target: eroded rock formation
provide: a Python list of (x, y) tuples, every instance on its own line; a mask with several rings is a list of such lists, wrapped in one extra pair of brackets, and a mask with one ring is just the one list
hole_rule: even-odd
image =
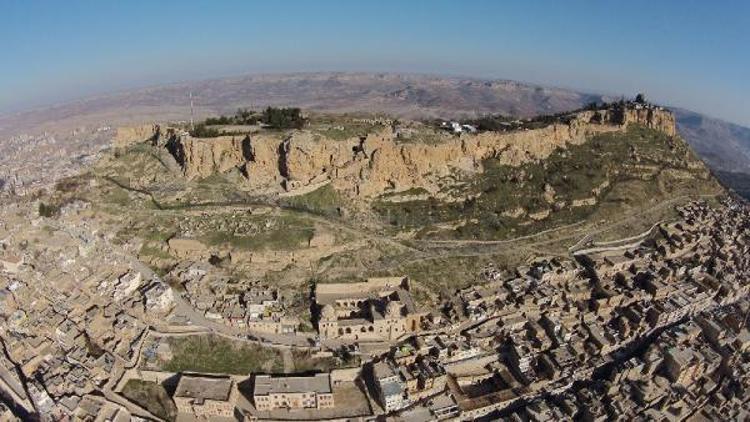
[(353, 137), (344, 141), (329, 139), (305, 130), (296, 131), (287, 138), (281, 139), (270, 134), (261, 134), (250, 136), (227, 136), (205, 139), (173, 134), (166, 146), (182, 167), (187, 178), (201, 178), (239, 168), (253, 188), (266, 191), (293, 190), (330, 180), (336, 189), (348, 195), (367, 198), (377, 196), (388, 191), (401, 191), (420, 186), (435, 195), (440, 189), (441, 182), (449, 178), (483, 172), (482, 161), (493, 156), (505, 165), (518, 166), (530, 161), (544, 159), (558, 148), (564, 148), (570, 144), (580, 144), (592, 136), (600, 133), (624, 130), (628, 124), (635, 123), (675, 135), (675, 120), (671, 112), (653, 108), (636, 109), (583, 111), (562, 122), (554, 123), (542, 128), (509, 132), (487, 132), (457, 136), (438, 144), (400, 141), (389, 126), (363, 137)]

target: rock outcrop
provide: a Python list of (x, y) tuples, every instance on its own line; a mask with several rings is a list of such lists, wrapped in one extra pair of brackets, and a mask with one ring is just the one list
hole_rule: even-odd
[(196, 239), (180, 238), (173, 238), (168, 241), (169, 250), (175, 257), (183, 258), (193, 256), (202, 256), (208, 254), (208, 248), (203, 243)]
[(676, 136), (676, 122), (674, 114), (670, 112), (655, 108), (637, 108), (633, 109), (628, 109), (624, 110), (624, 115), (621, 124), (625, 125), (633, 123), (642, 125), (649, 128), (659, 130), (670, 136)]
[(152, 138), (156, 134), (157, 126), (150, 124), (146, 124), (138, 126), (130, 126), (118, 127), (116, 130), (115, 136), (113, 140), (113, 146), (117, 148), (121, 147), (125, 147), (136, 142), (143, 141)]
[(570, 144), (581, 144), (595, 134), (623, 130), (629, 124), (639, 124), (662, 131), (671, 136), (675, 135), (675, 119), (670, 112), (655, 108), (632, 109), (581, 111), (562, 122), (554, 123), (538, 129), (460, 135), (437, 144), (403, 143), (389, 126), (361, 138), (354, 137), (344, 141), (329, 139), (305, 130), (296, 131), (285, 140), (268, 134), (245, 136), (227, 136), (205, 139), (194, 138), (184, 135), (173, 135), (166, 145), (188, 178), (201, 178), (236, 168), (243, 172), (252, 188), (261, 191), (291, 191), (330, 180), (335, 189), (350, 196), (370, 198), (389, 192), (397, 192), (419, 187), (437, 195), (446, 179), (483, 172), (482, 161), (488, 158), (496, 158), (504, 165), (517, 166), (532, 161), (545, 159), (558, 148), (564, 148)]
[(210, 139), (186, 138), (178, 138), (168, 141), (167, 145), (177, 161), (183, 168), (185, 175), (189, 178), (201, 178), (209, 176), (215, 173), (223, 173), (247, 161), (242, 148), (244, 139), (240, 137), (228, 137), (224, 136)]

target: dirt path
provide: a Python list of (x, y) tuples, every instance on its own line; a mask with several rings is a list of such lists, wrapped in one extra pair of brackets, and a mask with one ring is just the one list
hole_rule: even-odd
[(282, 349), (281, 352), (283, 360), (284, 369), (284, 373), (288, 374), (295, 372), (296, 367), (291, 349)]

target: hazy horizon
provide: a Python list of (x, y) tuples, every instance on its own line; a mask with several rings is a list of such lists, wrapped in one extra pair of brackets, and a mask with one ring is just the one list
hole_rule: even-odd
[(509, 80), (608, 95), (644, 93), (655, 101), (747, 126), (750, 122), (745, 96), (750, 90), (750, 59), (743, 52), (750, 39), (747, 28), (750, 6), (742, 3), (727, 9), (696, 2), (633, 2), (626, 11), (611, 5), (578, 1), (566, 3), (543, 2), (530, 6), (517, 3), (502, 4), (480, 1), (458, 4), (446, 2), (354, 4), (332, 1), (311, 4), (291, 1), (283, 10), (270, 5), (228, 2), (90, 3), (73, 1), (64, 4), (37, 2), (14, 3), (3, 7), (0, 34), (8, 51), (0, 80), (0, 113), (20, 111), (101, 95), (170, 84), (257, 74), (322, 72), (411, 73)]

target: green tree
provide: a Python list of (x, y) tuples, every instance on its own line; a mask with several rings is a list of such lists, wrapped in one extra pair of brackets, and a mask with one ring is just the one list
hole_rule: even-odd
[(280, 108), (268, 107), (263, 112), (261, 119), (262, 122), (273, 128), (279, 129), (302, 128), (304, 124), (304, 119), (299, 108)]

